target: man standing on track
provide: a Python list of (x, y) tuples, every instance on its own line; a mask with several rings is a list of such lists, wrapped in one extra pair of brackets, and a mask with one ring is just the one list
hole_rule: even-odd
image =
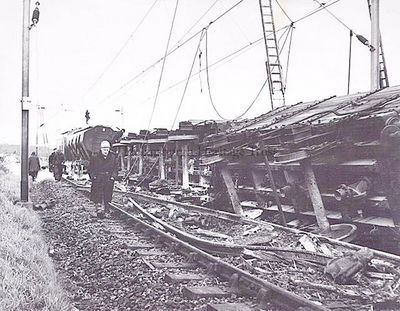
[(61, 179), (64, 168), (64, 162), (65, 160), (64, 155), (60, 149), (58, 149), (55, 153), (52, 161), (53, 163), (53, 171), (54, 177), (56, 181), (60, 181)]
[(54, 148), (52, 153), (50, 154), (48, 162), (49, 162), (49, 172), (53, 172), (54, 162), (54, 158), (57, 148)]
[(32, 153), (28, 160), (28, 164), (29, 174), (32, 178), (32, 179), (34, 182), (36, 178), (40, 169), (40, 162), (38, 157), (35, 152), (32, 152)]
[[(110, 151), (110, 143), (107, 141), (101, 141), (100, 153), (92, 157), (89, 165), (88, 172), (92, 182), (91, 191), (91, 200), (96, 203), (97, 213), (98, 217), (103, 217), (104, 213), (109, 213), (109, 202), (111, 202), (113, 191), (114, 181), (117, 176), (118, 168), (116, 155)], [(99, 210), (103, 202), (104, 211)]]

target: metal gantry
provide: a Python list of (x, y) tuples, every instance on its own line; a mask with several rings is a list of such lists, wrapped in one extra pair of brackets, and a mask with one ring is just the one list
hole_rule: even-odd
[(283, 80), (282, 67), (280, 62), (278, 40), (277, 42), (274, 20), (272, 5), (272, 0), (259, 0), (260, 11), (261, 15), (265, 45), (267, 58), (266, 63), (267, 77), (268, 81), (272, 110), (276, 107), (285, 105), (285, 86)]

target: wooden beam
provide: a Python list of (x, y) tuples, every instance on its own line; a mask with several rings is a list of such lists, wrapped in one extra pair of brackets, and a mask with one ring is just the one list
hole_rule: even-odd
[(160, 149), (159, 158), (159, 173), (160, 179), (164, 180), (165, 178), (165, 171), (164, 158), (163, 145)]
[[(298, 183), (299, 182), (298, 178), (295, 174), (295, 173), (289, 170), (284, 170), (284, 174), (286, 181), (288, 184), (289, 185), (294, 185)], [(296, 193), (295, 197), (293, 197), (292, 196), (291, 201), (295, 210), (296, 215), (299, 215), (300, 213), (301, 206), (300, 205), (300, 200), (297, 199), (298, 195)]]
[(184, 189), (188, 189), (189, 187), (189, 180), (188, 161), (188, 145), (186, 144), (185, 143), (182, 147), (182, 188)]
[(257, 192), (261, 187), (262, 182), (264, 173), (257, 170), (253, 169), (252, 168), (251, 173), (253, 187), (255, 191), (255, 196), (259, 207), (263, 208), (266, 204), (266, 202), (262, 196)]
[(131, 148), (130, 146), (126, 147), (128, 148), (128, 152), (127, 165), (127, 170), (129, 171), (131, 168)]
[(178, 185), (179, 183), (179, 149), (178, 142), (176, 142), (175, 149), (175, 184)]
[(323, 204), (322, 199), (312, 167), (311, 159), (307, 158), (301, 161), (301, 166), (303, 170), (304, 174), (304, 179), (308, 189), (310, 197), (316, 217), (317, 222), (319, 227), (322, 232), (330, 232), (330, 225), (328, 220), (326, 216), (326, 212)]
[[(283, 212), (280, 200), (274, 180), (273, 174), (270, 166), (269, 161), (266, 155), (264, 155), (264, 160), (268, 173), (270, 181), (271, 187), (273, 190), (274, 197), (278, 208), (281, 220), (281, 224), (284, 226), (288, 226), (287, 225), (284, 213)], [(262, 147), (264, 151), (264, 146), (262, 146)]]
[(239, 215), (243, 215), (243, 211), (241, 206), (240, 201), (233, 183), (232, 177), (230, 172), (226, 166), (225, 166), (221, 168), (221, 174), (231, 202), (231, 204), (235, 213)]
[(138, 173), (139, 175), (143, 175), (143, 156), (141, 150), (139, 150), (138, 158), (139, 156), (138, 165)]
[(120, 151), (120, 160), (121, 170), (124, 171), (125, 169), (124, 157), (125, 155), (125, 147), (119, 147)]

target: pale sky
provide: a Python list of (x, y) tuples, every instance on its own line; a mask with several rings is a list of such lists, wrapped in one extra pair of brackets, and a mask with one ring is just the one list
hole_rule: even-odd
[[(135, 132), (148, 127), (161, 70), (161, 62), (122, 89), (125, 84), (164, 55), (176, 0), (158, 0), (147, 17), (134, 34), (135, 29), (155, 0), (54, 0), (50, 1), (42, 0), (40, 7), (41, 14), (39, 24), (31, 30), (30, 94), (33, 102), (45, 107), (44, 117), (51, 148), (60, 132), (85, 125), (84, 111), (88, 109), (91, 115), (90, 125), (99, 124), (121, 126), (123, 121), (126, 130)], [(346, 94), (349, 41), (349, 31), (323, 10), (313, 16), (295, 24), (289, 69), (286, 97), (288, 104)], [(20, 118), (22, 37), (22, 0), (2, 0), (0, 36), (3, 42), (0, 55), (0, 143), (20, 143), (21, 123)], [(208, 70), (214, 102), (221, 114), (227, 118), (234, 118), (242, 113), (252, 101), (266, 78), (265, 63), (265, 48), (262, 41)], [(208, 34), (208, 54), (210, 64), (262, 37), (262, 30), (258, 0), (246, 0), (209, 27)], [(160, 90), (150, 128), (163, 127), (170, 129), (183, 93), (185, 82), (171, 88), (176, 83), (187, 78), (200, 38), (197, 36), (166, 58)], [(211, 6), (210, 10), (183, 39), (189, 38), (238, 1), (234, 0), (180, 0), (170, 43), (171, 49)], [(400, 4), (398, 0), (381, 0), (381, 30), (391, 86), (400, 84), (400, 45), (397, 32), (400, 25)], [(206, 73), (191, 78), (177, 121), (192, 119), (218, 119), (208, 97)], [(370, 39), (370, 25), (366, 0), (342, 0), (328, 8), (357, 33)], [(354, 38), (353, 47), (351, 93), (369, 90), (370, 51)], [(319, 6), (314, 0), (279, 0), (291, 18), (295, 21)], [(244, 117), (254, 117), (270, 110), (268, 90), (264, 89), (257, 101)], [(30, 112), (30, 145), (35, 144), (36, 122), (36, 110)], [(202, 52), (201, 67), (197, 56), (193, 72), (205, 68), (205, 38), (199, 46)], [(277, 29), (290, 23), (275, 4)], [(112, 66), (97, 80), (130, 36), (130, 40)], [(122, 121), (121, 114), (114, 111), (122, 107), (124, 112)], [(32, 1), (32, 12), (36, 1)]]

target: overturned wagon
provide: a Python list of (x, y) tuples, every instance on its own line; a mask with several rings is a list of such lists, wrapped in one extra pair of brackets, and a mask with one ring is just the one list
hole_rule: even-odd
[[(247, 201), (255, 201), (266, 211), (282, 210), (289, 224), (295, 219), (308, 220), (316, 219), (320, 230), (327, 231), (332, 228), (332, 224), (345, 222), (358, 226), (360, 236), (366, 234), (375, 242), (387, 250), (389, 244), (393, 251), (398, 252), (398, 238), (400, 223), (399, 143), (400, 123), (399, 111), (400, 103), (400, 87), (396, 86), (368, 93), (361, 93), (345, 96), (327, 98), (323, 100), (298, 104), (279, 108), (252, 120), (245, 120), (229, 130), (217, 141), (209, 140), (206, 147), (212, 150), (214, 154), (224, 154), (216, 160), (209, 157), (203, 160), (204, 164), (215, 163), (228, 189), (231, 204), (237, 211)], [(392, 237), (382, 240), (382, 236)]]

